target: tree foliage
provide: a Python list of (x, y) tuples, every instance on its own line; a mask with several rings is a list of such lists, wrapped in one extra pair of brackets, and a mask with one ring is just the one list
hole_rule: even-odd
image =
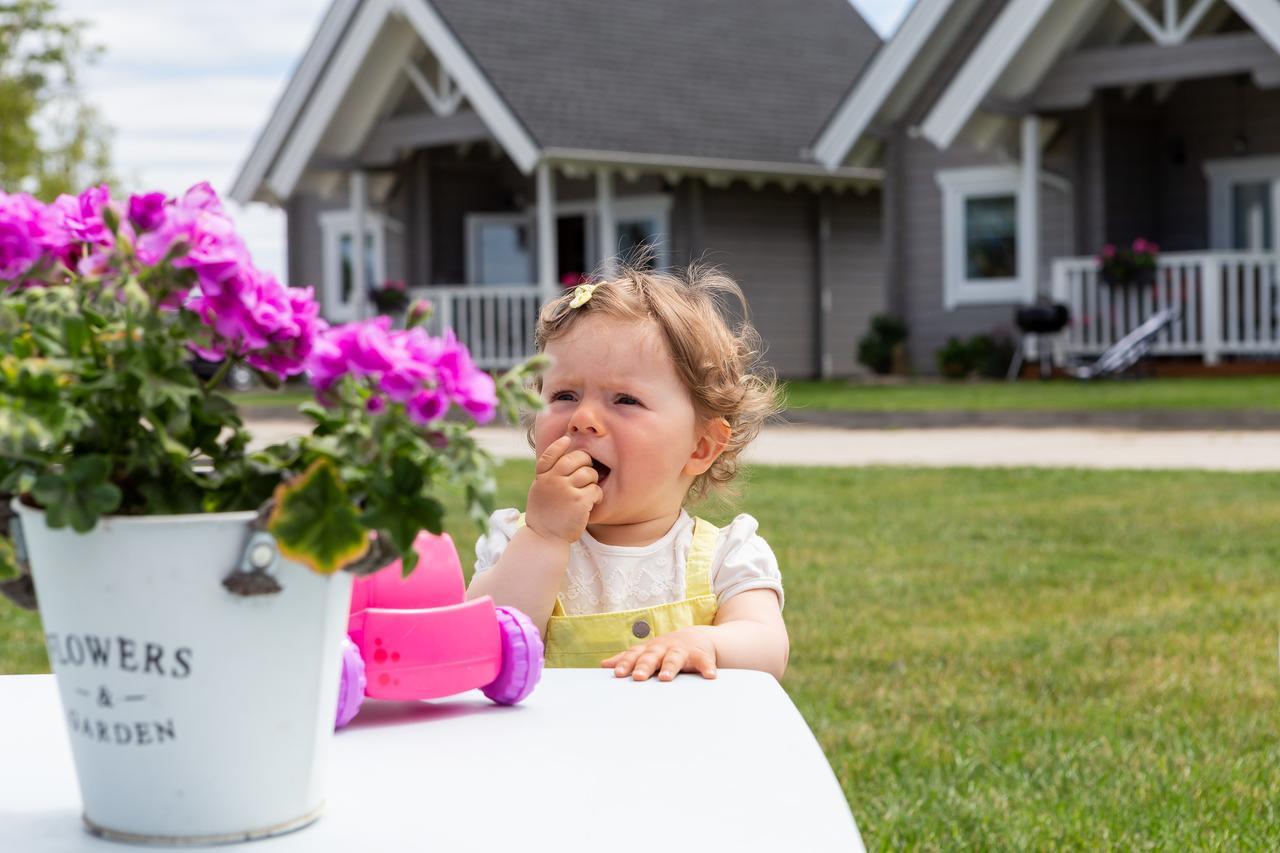
[(109, 181), (110, 134), (94, 106), (83, 98), (78, 69), (95, 60), (101, 50), (83, 41), (84, 22), (66, 20), (59, 16), (54, 0), (0, 0), (0, 189), (27, 191), (47, 201), (60, 193), (70, 193), (84, 185)]

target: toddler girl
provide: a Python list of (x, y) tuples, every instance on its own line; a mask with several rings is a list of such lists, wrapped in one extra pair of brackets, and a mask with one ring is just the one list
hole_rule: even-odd
[(538, 460), (524, 515), (513, 509), (496, 511), (477, 545), (477, 563), (468, 596), (491, 595), (497, 604), (518, 606), (543, 630), (547, 666), (607, 666), (620, 677), (672, 679), (683, 670), (713, 678), (718, 666), (765, 670), (781, 678), (788, 658), (788, 638), (781, 614), (783, 591), (775, 557), (750, 516), (741, 514), (722, 530), (687, 514), (683, 504), (727, 483), (736, 475), (739, 454), (777, 407), (773, 382), (753, 373), (758, 335), (745, 319), (734, 331), (720, 314), (720, 298), (735, 297), (746, 315), (746, 303), (737, 284), (717, 273), (691, 269), (686, 277), (629, 269), (616, 278), (568, 291), (542, 308), (535, 343), (550, 361), (537, 386), (545, 407), (535, 414), (529, 436)]

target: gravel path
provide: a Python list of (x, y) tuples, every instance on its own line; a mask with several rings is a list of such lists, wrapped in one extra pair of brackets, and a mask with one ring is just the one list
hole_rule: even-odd
[[(1149, 431), (1118, 429), (988, 427), (984, 428), (860, 429), (801, 425), (769, 426), (746, 452), (746, 459), (755, 463), (812, 466), (898, 465), (943, 467), (964, 466), (1020, 466), (1119, 469), (1190, 469), (1236, 471), (1280, 470), (1280, 431), (1256, 430), (1207, 430)], [(487, 427), (476, 430), (481, 444), (500, 458), (533, 458), (521, 431), (502, 427)], [(259, 444), (282, 440), (307, 427), (301, 419), (248, 419)]]

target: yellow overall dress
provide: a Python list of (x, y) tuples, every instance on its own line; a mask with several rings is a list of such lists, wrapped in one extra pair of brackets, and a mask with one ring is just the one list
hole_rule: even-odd
[(567, 615), (558, 596), (547, 626), (545, 638), (545, 665), (549, 667), (585, 667), (598, 668), (603, 660), (649, 638), (694, 625), (712, 625), (717, 611), (717, 600), (711, 585), (711, 562), (718, 532), (717, 527), (695, 517), (693, 535), (687, 561), (684, 598), (676, 602), (631, 610), (574, 616)]

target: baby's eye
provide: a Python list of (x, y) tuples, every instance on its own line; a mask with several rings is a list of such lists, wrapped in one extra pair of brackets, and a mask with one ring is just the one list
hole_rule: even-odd
[(621, 394), (617, 396), (616, 400), (619, 404), (628, 405), (640, 405), (640, 401), (631, 395)]
[(562, 390), (551, 393), (549, 400), (553, 402), (564, 400), (572, 400), (574, 397), (573, 392), (569, 391)]

